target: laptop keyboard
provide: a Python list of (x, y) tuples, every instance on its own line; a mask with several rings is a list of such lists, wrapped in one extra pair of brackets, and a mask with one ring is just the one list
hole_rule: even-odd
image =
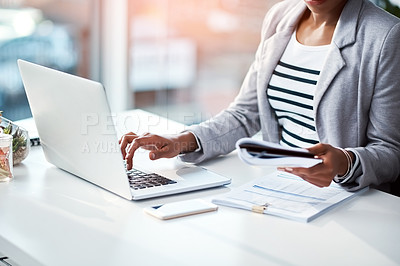
[(128, 177), (130, 185), (131, 188), (135, 190), (165, 185), (177, 183), (176, 181), (167, 178), (157, 174), (153, 173), (145, 173), (139, 170), (135, 169), (130, 169), (132, 170), (127, 170)]

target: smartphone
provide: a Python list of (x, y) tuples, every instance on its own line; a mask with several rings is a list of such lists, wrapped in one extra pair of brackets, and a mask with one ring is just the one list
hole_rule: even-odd
[(195, 199), (191, 200), (168, 203), (161, 205), (153, 206), (144, 208), (145, 212), (160, 219), (165, 220), (196, 214), (214, 211), (218, 210), (218, 206), (210, 202), (200, 199)]

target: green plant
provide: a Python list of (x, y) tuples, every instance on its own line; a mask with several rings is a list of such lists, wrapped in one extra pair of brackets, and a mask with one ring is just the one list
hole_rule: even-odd
[(384, 9), (390, 13), (400, 18), (400, 8), (396, 5), (395, 5), (389, 0), (378, 0), (377, 2), (378, 6), (382, 7)]
[(15, 124), (11, 121), (3, 117), (2, 118), (2, 113), (0, 110), (0, 133), (11, 135), (13, 138), (12, 142), (13, 162), (14, 165), (19, 163), (26, 158), (29, 152), (29, 142), (28, 144), (29, 139), (27, 131)]
[(12, 135), (13, 137), (13, 144), (12, 142), (13, 149), (13, 153), (14, 153), (22, 147), (23, 147), (26, 145), (26, 141), (27, 141), (23, 135), (22, 131), (19, 128), (19, 127), (16, 128), (14, 134), (12, 134), (13, 130), (13, 126), (11, 122), (10, 122), (7, 127), (3, 129), (3, 133), (6, 134)]

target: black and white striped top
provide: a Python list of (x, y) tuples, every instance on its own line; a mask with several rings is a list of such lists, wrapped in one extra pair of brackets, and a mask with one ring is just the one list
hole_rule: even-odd
[(315, 126), (313, 104), (314, 95), (320, 72), (325, 61), (330, 45), (318, 46), (306, 46), (299, 43), (296, 39), (296, 33), (294, 32), (282, 57), (275, 69), (268, 85), (267, 92), (268, 101), (275, 112), (282, 130), (281, 144), (286, 146), (299, 147), (309, 147), (318, 143), (319, 141)]

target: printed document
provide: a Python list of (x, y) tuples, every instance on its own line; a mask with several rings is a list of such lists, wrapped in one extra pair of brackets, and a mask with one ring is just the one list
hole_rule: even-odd
[(313, 185), (294, 175), (284, 172), (277, 171), (273, 173), (246, 184), (230, 192), (219, 198), (214, 199), (212, 203), (249, 210), (261, 213), (274, 215), (302, 222), (307, 222), (312, 220), (339, 203), (351, 198), (356, 195), (368, 189), (368, 188), (355, 192), (349, 192), (340, 187), (339, 185), (333, 182), (329, 187), (321, 188)]

